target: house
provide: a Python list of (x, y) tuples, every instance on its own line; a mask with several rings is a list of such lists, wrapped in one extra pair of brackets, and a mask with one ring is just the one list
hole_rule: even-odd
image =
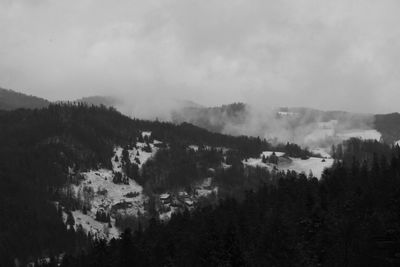
[(171, 195), (167, 193), (163, 193), (165, 194), (161, 194), (159, 198), (160, 198), (160, 202), (163, 204), (170, 204), (171, 200)]
[(186, 207), (187, 206), (188, 208), (192, 208), (194, 206), (194, 202), (191, 200), (188, 199), (184, 201)]

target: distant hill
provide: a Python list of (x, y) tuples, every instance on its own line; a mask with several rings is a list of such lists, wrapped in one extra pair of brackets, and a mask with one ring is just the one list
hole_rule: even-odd
[(400, 140), (400, 114), (398, 113), (393, 113), (389, 114), (383, 114), (375, 115), (375, 127), (378, 131), (382, 133), (382, 136), (386, 143), (390, 143), (391, 144), (395, 142)]
[(31, 109), (47, 107), (50, 103), (48, 100), (41, 98), (13, 91), (13, 90), (6, 89), (0, 88), (0, 110), (12, 110), (20, 108), (24, 108)]

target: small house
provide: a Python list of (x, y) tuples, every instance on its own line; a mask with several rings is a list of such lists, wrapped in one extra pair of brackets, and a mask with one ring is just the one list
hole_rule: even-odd
[(171, 201), (171, 195), (167, 193), (163, 193), (165, 194), (161, 194), (160, 197), (160, 202), (163, 204), (169, 204)]
[(187, 206), (188, 208), (192, 208), (194, 206), (194, 202), (191, 200), (188, 199), (184, 201), (186, 207)]

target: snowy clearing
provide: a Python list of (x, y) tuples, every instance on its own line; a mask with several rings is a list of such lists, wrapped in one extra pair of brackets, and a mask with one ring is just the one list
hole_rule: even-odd
[[(259, 158), (250, 158), (241, 162), (246, 166), (267, 168), (271, 171), (275, 168), (282, 171), (292, 170), (301, 173), (303, 172), (308, 175), (310, 170), (317, 179), (321, 178), (322, 173), (325, 168), (331, 167), (334, 161), (330, 156), (326, 158), (311, 157), (307, 159), (303, 160), (304, 159), (290, 157), (288, 158), (283, 157), (284, 153), (280, 152), (274, 153), (279, 157), (279, 161), (277, 165), (269, 162), (265, 163), (261, 160), (263, 155), (272, 155), (272, 151), (266, 151), (261, 154)], [(320, 153), (324, 155), (322, 156), (327, 156), (327, 154)]]
[(308, 175), (310, 171), (311, 171), (316, 178), (320, 179), (322, 175), (324, 169), (327, 168), (331, 167), (334, 161), (332, 158), (327, 159), (323, 159), (314, 157), (310, 157), (309, 159), (305, 160), (303, 160), (299, 158), (289, 158), (293, 161), (289, 164), (283, 164), (278, 166), (278, 169), (288, 171), (286, 170), (291, 170), (295, 171), (299, 173), (303, 172), (307, 175)]

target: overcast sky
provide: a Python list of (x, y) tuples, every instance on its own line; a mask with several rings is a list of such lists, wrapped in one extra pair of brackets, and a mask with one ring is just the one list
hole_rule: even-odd
[(378, 0), (294, 0), (290, 1), (266, 0), (213, 0), (149, 0), (143, 1), (121, 0), (0, 0), (0, 86), (44, 97), (52, 100), (77, 98), (90, 95), (124, 95), (126, 99), (150, 99), (157, 95), (159, 99), (169, 98), (193, 100), (205, 105), (215, 105), (237, 101), (242, 101), (269, 106), (306, 106), (325, 109), (342, 109), (351, 111), (378, 112), (400, 111), (400, 1)]

